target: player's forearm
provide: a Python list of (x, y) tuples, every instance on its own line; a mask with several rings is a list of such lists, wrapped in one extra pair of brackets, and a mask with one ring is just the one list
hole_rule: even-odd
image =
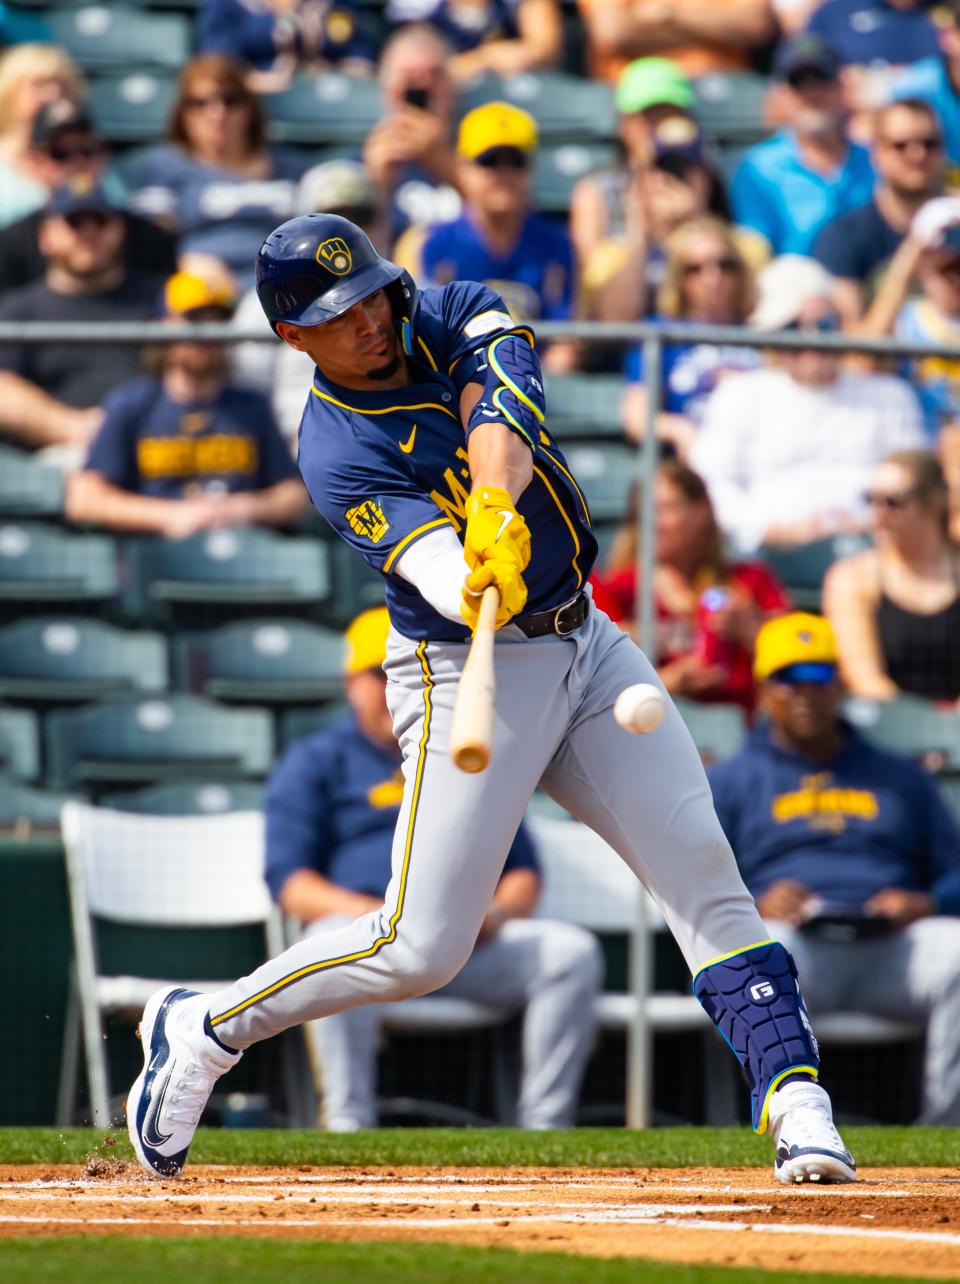
[(468, 458), (473, 488), (487, 486), (507, 490), (515, 503), (532, 480), (532, 456), (529, 446), (511, 429), (504, 424), (493, 421), (473, 429), (468, 442)]
[(114, 485), (95, 472), (85, 469), (68, 478), (65, 506), (66, 515), (71, 522), (101, 526), (116, 530), (157, 534), (165, 533), (171, 517), (180, 501), (133, 494)]
[(305, 923), (333, 915), (347, 915), (353, 918), (369, 911), (377, 903), (375, 898), (369, 897), (333, 883), (312, 869), (302, 868), (293, 871), (283, 883), (278, 898), (279, 904), (285, 913)]

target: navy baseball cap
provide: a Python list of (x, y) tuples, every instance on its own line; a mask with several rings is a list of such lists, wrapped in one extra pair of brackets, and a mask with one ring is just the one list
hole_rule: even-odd
[(772, 71), (775, 78), (784, 81), (791, 82), (805, 72), (811, 72), (828, 81), (838, 79), (841, 63), (835, 52), (815, 33), (805, 32), (781, 43), (774, 60)]
[(65, 217), (80, 212), (115, 214), (119, 212), (117, 207), (103, 186), (88, 174), (80, 174), (73, 177), (67, 182), (54, 189), (47, 208), (49, 214)]

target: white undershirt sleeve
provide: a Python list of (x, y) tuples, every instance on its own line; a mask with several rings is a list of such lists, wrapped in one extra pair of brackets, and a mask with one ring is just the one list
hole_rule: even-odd
[(455, 622), (463, 623), (460, 608), (463, 583), (468, 571), (461, 545), (451, 525), (447, 525), (428, 533), (405, 550), (395, 564), (394, 572), (415, 587), (421, 595), (438, 613)]

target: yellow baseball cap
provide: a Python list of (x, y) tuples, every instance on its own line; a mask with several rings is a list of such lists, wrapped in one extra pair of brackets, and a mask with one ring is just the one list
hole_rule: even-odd
[(345, 633), (344, 673), (348, 675), (381, 668), (386, 657), (387, 639), (390, 626), (389, 613), (385, 606), (364, 611), (352, 621)]
[(754, 675), (757, 681), (763, 681), (783, 670), (799, 666), (795, 675), (801, 681), (826, 682), (834, 677), (838, 657), (835, 635), (829, 622), (823, 617), (803, 612), (794, 612), (771, 620), (764, 624), (758, 633), (755, 646)]
[(458, 138), (458, 151), (461, 156), (472, 161), (494, 148), (509, 147), (525, 152), (531, 152), (536, 149), (538, 142), (538, 132), (536, 122), (529, 113), (506, 102), (498, 101), (485, 104), (470, 111), (461, 121)]
[(181, 271), (176, 273), (167, 279), (164, 291), (164, 302), (167, 316), (186, 316), (201, 310), (212, 309), (232, 314), (235, 306), (235, 294), (226, 281), (215, 282), (195, 274)]

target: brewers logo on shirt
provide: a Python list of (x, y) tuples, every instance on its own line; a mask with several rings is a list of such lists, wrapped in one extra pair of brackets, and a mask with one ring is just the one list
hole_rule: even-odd
[(316, 257), (319, 262), (334, 274), (340, 276), (348, 274), (352, 268), (352, 255), (350, 249), (345, 240), (339, 237), (334, 237), (324, 241), (318, 246)]
[(368, 538), (375, 544), (380, 541), (389, 529), (390, 525), (378, 501), (369, 499), (357, 506), (346, 511), (345, 517), (351, 529), (358, 535)]

